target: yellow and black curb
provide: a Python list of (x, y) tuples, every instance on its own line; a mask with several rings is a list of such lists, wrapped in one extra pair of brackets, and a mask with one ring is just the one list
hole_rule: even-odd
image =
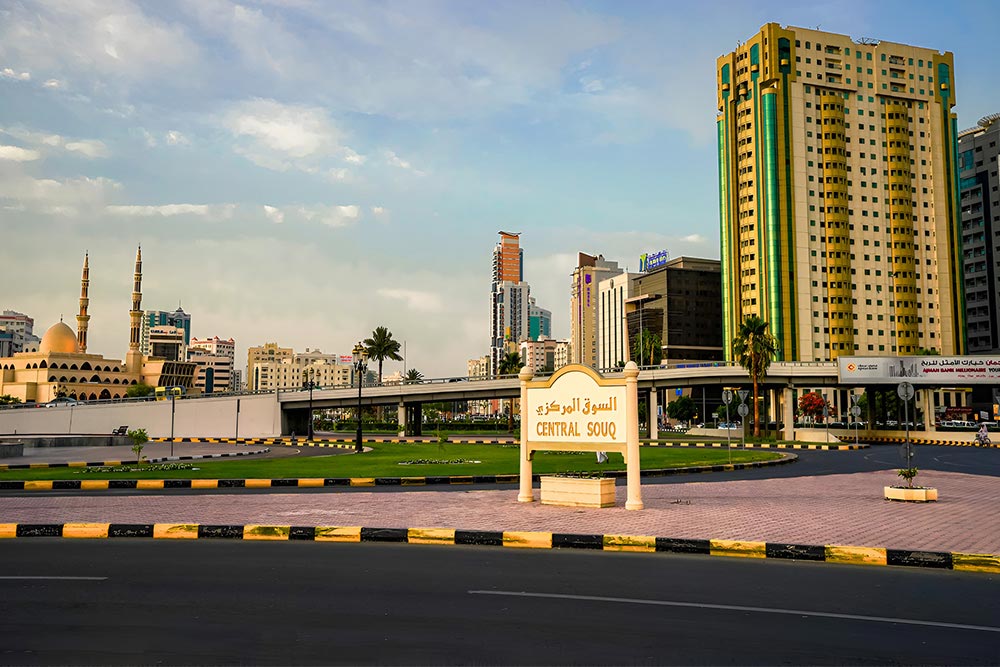
[[(981, 444), (975, 440), (971, 441), (962, 441), (938, 439), (918, 438), (911, 438), (910, 443), (918, 445), (953, 446), (964, 447), (999, 448), (1000, 444)], [(867, 437), (866, 440), (874, 444), (904, 444), (907, 438), (901, 437), (877, 437)]]
[(898, 566), (1000, 573), (1000, 555), (898, 549), (836, 545), (813, 545), (713, 539), (684, 539), (648, 536), (555, 533), (538, 531), (493, 531), (440, 528), (389, 528), (346, 526), (321, 526), (201, 524), (169, 523), (150, 524), (84, 523), (0, 523), (0, 538), (32, 538), (37, 537), (90, 539), (141, 538), (193, 540), (215, 539), (359, 543), (364, 542), (484, 546), (538, 549), (578, 549), (614, 552), (640, 552), (809, 561), (863, 565)]
[[(853, 445), (849, 444), (805, 444), (783, 443), (748, 443), (744, 445), (740, 443), (733, 443), (731, 447), (735, 449), (785, 449), (842, 451), (866, 449), (870, 446), (866, 444)], [(640, 446), (649, 447), (692, 447), (715, 448), (725, 448), (731, 446), (725, 442), (643, 442)]]
[[(316, 488), (333, 487), (359, 487), (452, 485), (516, 484), (520, 478), (517, 474), (492, 475), (323, 478), (235, 479), (154, 479), (132, 480), (123, 479), (87, 480), (0, 480), (0, 491), (131, 490), (218, 489)], [(763, 461), (682, 468), (653, 469), (641, 471), (641, 476), (650, 477), (732, 471), (790, 463), (796, 460), (796, 455), (788, 454), (782, 458), (772, 461)], [(603, 476), (613, 478), (626, 478), (626, 471), (622, 470), (600, 471)], [(542, 475), (537, 473), (532, 480), (538, 483)]]
[[(68, 462), (46, 463), (0, 464), (0, 471), (56, 468), (113, 467), (139, 464), (138, 460), (115, 460), (95, 462)], [(189, 461), (257, 455), (269, 452), (267, 448), (260, 450), (199, 455), (170, 456), (154, 458), (143, 458), (144, 463), (161, 463), (166, 462)]]

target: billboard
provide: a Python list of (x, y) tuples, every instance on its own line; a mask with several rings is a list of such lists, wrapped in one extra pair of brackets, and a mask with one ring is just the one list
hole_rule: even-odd
[(949, 386), (964, 386), (976, 384), (1000, 384), (1000, 356), (920, 356), (874, 357), (844, 356), (838, 358), (838, 376), (841, 384), (896, 384), (904, 381), (916, 385)]
[(669, 253), (666, 249), (657, 252), (647, 253), (640, 255), (639, 268), (639, 273), (647, 273), (666, 264), (669, 259)]

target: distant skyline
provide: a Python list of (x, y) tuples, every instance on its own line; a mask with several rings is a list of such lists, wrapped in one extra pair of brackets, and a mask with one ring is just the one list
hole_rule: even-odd
[(1000, 110), (995, 81), (1000, 10), (993, 1), (691, 3), (637, 2), (403, 2), (272, 0), (239, 3), (223, 0), (70, 2), (14, 0), (0, 8), (0, 306), (34, 316), (37, 335), (62, 317), (74, 324), (84, 251), (91, 252), (90, 351), (119, 359), (127, 352), (132, 264), (137, 244), (144, 246), (143, 309), (174, 310), (179, 303), (192, 317), (192, 336), (235, 338), (238, 364), (250, 346), (271, 342), (344, 354), (379, 325), (407, 344), (407, 365), (429, 377), (466, 374), (466, 360), (489, 353), (491, 257), (500, 228), (521, 232), (525, 277), (539, 306), (551, 310), (553, 337), (568, 338), (570, 280), (578, 252), (602, 255), (635, 272), (641, 254), (665, 249), (671, 254), (719, 258), (715, 60), (770, 21), (954, 52), (960, 130)]

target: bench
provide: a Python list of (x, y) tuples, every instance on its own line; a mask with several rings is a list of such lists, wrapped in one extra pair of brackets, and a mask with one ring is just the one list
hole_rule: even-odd
[(117, 429), (113, 430), (112, 435), (115, 436), (124, 436), (128, 434), (128, 426), (124, 425), (117, 428)]

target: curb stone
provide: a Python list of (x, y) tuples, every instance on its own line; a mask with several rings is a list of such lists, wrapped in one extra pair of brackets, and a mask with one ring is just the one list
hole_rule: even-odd
[(913, 567), (973, 572), (1000, 573), (1000, 555), (926, 551), (840, 545), (808, 545), (714, 539), (684, 539), (644, 536), (557, 533), (533, 531), (481, 531), (444, 528), (411, 528), (263, 525), (228, 525), (168, 523), (152, 524), (79, 523), (39, 524), (0, 523), (0, 539), (31, 538), (42, 537), (76, 539), (143, 538), (198, 540), (212, 539), (337, 542), (381, 542), (417, 544), (483, 546), (537, 549), (580, 549), (611, 552), (629, 551), (788, 560), (800, 560), (859, 565)]

